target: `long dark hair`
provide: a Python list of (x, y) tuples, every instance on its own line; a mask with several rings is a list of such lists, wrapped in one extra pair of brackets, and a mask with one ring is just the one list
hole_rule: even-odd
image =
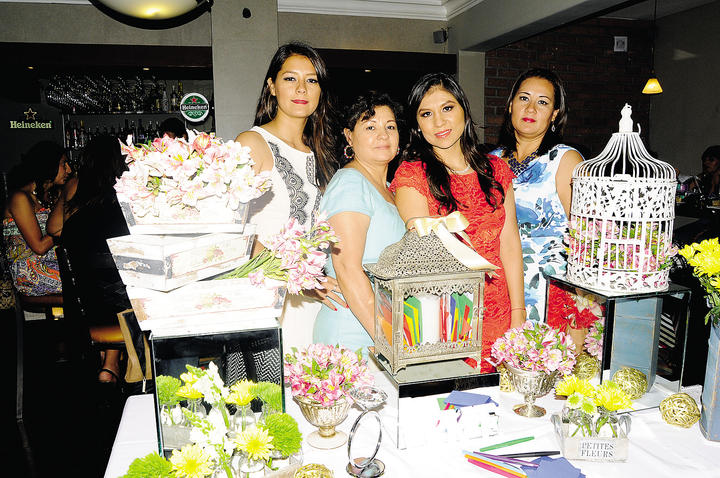
[(56, 143), (51, 141), (41, 141), (32, 146), (21, 158), (21, 163), (13, 167), (8, 174), (7, 183), (9, 195), (13, 193), (31, 182), (35, 182), (39, 198), (43, 197), (45, 183), (54, 180), (58, 174), (58, 170), (62, 157), (65, 153), (64, 149)]
[(465, 113), (465, 125), (460, 141), (461, 150), (465, 159), (477, 175), (478, 181), (487, 201), (495, 210), (499, 205), (498, 198), (504, 201), (505, 193), (501, 184), (494, 179), (493, 169), (488, 156), (490, 148), (479, 142), (471, 115), (469, 102), (463, 90), (453, 77), (444, 73), (432, 73), (424, 76), (413, 86), (408, 98), (407, 122), (408, 122), (410, 139), (404, 155), (404, 160), (421, 161), (425, 168), (430, 192), (439, 203), (444, 213), (454, 212), (461, 206), (469, 206), (458, 202), (451, 192), (449, 173), (434, 151), (432, 146), (425, 140), (417, 121), (417, 112), (422, 100), (429, 90), (435, 87), (443, 88), (455, 97)]
[(553, 109), (558, 111), (553, 123), (555, 131), (551, 128), (546, 131), (538, 150), (538, 156), (545, 154), (556, 145), (562, 143), (562, 135), (567, 119), (567, 106), (566, 93), (561, 80), (557, 74), (550, 70), (539, 68), (534, 68), (526, 71), (519, 76), (515, 82), (508, 97), (499, 136), (498, 145), (504, 149), (503, 156), (508, 157), (517, 151), (517, 142), (511, 118), (510, 106), (523, 81), (529, 78), (543, 78), (552, 84), (554, 92), (554, 102)]
[(127, 168), (124, 157), (121, 153), (120, 146), (116, 138), (109, 135), (102, 135), (92, 139), (83, 150), (77, 173), (78, 183), (76, 191), (72, 198), (65, 205), (65, 211), (70, 212), (85, 206), (116, 200), (113, 187), (117, 179)]
[(258, 101), (255, 117), (254, 126), (261, 126), (273, 120), (277, 112), (277, 99), (271, 94), (267, 79), (275, 82), (278, 74), (286, 60), (293, 55), (306, 57), (312, 64), (316, 72), (321, 92), (317, 108), (307, 120), (303, 133), (303, 140), (312, 150), (316, 159), (316, 186), (323, 190), (328, 183), (339, 166), (335, 155), (336, 113), (332, 96), (328, 90), (329, 78), (326, 65), (316, 50), (308, 45), (297, 42), (291, 42), (280, 47), (276, 52), (271, 61), (265, 76), (260, 97)]
[[(354, 102), (346, 108), (341, 124), (341, 129), (347, 128), (352, 131), (358, 122), (368, 120), (374, 116), (376, 108), (383, 106), (387, 106), (392, 112), (395, 117), (398, 128), (398, 133), (401, 134), (402, 118), (403, 111), (401, 105), (393, 100), (388, 94), (373, 91), (369, 91), (364, 94), (356, 98)], [(338, 155), (343, 166), (351, 160), (346, 158), (341, 151)], [(346, 144), (343, 134), (343, 140), (338, 143), (343, 145), (343, 151)], [(347, 148), (351, 151), (353, 148)]]

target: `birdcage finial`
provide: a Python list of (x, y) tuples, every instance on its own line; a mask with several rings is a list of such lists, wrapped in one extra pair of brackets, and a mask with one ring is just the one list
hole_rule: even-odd
[(632, 133), (633, 129), (632, 111), (632, 107), (626, 103), (621, 111), (621, 118), (619, 122), (619, 133)]

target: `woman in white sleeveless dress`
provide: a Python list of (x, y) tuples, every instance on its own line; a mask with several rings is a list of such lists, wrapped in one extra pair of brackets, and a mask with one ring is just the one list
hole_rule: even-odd
[[(326, 88), (328, 77), (325, 65), (317, 52), (309, 46), (298, 43), (290, 43), (280, 47), (271, 60), (258, 104), (253, 128), (238, 135), (236, 141), (251, 148), (256, 171), (271, 171), (272, 189), (252, 204), (249, 221), (257, 225), (258, 238), (278, 233), (291, 216), (308, 228), (314, 223), (321, 194), (337, 168), (335, 153), (334, 111)], [(283, 347), (286, 353), (294, 346), (299, 348), (311, 344), (314, 321), (322, 303), (333, 309), (347, 305), (333, 290), (339, 290), (336, 280), (329, 278), (325, 289), (305, 292), (304, 296), (288, 295), (282, 317)], [(262, 250), (263, 244), (258, 240), (253, 251), (253, 256)]]

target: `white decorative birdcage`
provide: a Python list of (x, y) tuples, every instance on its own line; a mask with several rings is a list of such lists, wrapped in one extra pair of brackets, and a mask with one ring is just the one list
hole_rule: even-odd
[(567, 278), (581, 285), (604, 291), (651, 292), (667, 289), (669, 268), (674, 250), (672, 242), (676, 180), (675, 169), (668, 164), (650, 156), (640, 138), (640, 126), (634, 133), (630, 107), (627, 103), (622, 110), (618, 133), (614, 134), (600, 155), (578, 165), (573, 172), (572, 183), (573, 191), (569, 225)]

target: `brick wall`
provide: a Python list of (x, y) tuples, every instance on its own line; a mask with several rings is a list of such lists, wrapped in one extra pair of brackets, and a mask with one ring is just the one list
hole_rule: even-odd
[[(641, 125), (643, 142), (648, 147), (650, 97), (640, 94), (650, 71), (650, 46), (649, 23), (644, 21), (600, 19), (594, 19), (569, 25), (487, 52), (486, 57), (485, 111), (486, 141), (493, 144), (497, 139), (506, 101), (513, 83), (519, 74), (531, 67), (540, 67), (555, 70), (564, 82), (568, 98), (569, 114), (564, 137), (565, 142), (585, 146), (586, 158), (595, 156), (601, 152), (613, 132), (617, 132), (621, 108), (627, 101), (633, 108), (633, 120)], [(613, 52), (613, 36), (628, 36), (628, 52)]]

